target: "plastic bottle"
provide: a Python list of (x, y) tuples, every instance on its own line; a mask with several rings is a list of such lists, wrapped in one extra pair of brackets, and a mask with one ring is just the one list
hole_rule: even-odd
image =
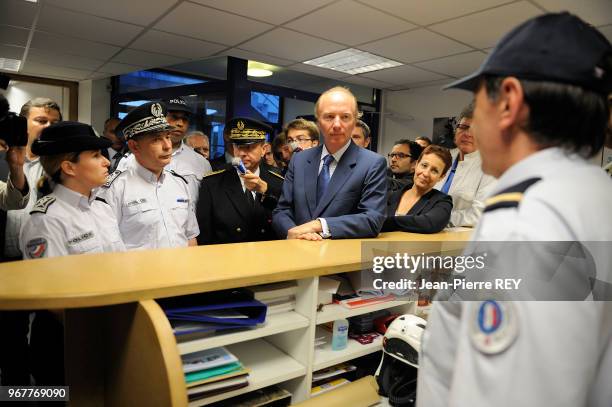
[(348, 337), (349, 323), (347, 319), (339, 319), (334, 321), (333, 327), (332, 346), (332, 350), (336, 351), (345, 349), (347, 347)]

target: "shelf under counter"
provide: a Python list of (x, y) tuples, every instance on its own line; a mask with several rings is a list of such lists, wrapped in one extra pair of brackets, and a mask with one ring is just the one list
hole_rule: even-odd
[(382, 335), (374, 339), (372, 343), (363, 345), (355, 340), (349, 338), (347, 346), (345, 349), (337, 351), (331, 349), (332, 333), (318, 326), (316, 332), (316, 338), (325, 336), (326, 343), (316, 347), (314, 353), (313, 372), (353, 359), (370, 354), (377, 351), (382, 350)]
[(321, 311), (316, 313), (316, 325), (333, 321), (339, 319), (347, 318), (368, 313), (414, 303), (414, 301), (404, 300), (394, 300), (357, 308), (350, 309), (339, 304), (332, 304), (324, 305)]

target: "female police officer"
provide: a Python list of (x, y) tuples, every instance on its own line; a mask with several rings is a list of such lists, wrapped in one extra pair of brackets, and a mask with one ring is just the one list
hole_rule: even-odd
[(89, 125), (75, 122), (60, 122), (45, 129), (32, 146), (33, 152), (41, 157), (41, 162), (46, 174), (38, 188), (45, 196), (38, 200), (31, 212), (31, 217), (24, 226), (20, 239), (22, 252), (26, 259), (74, 254), (125, 250), (114, 214), (109, 205), (96, 196), (92, 191), (106, 182), (110, 162), (101, 154), (100, 149), (108, 147), (110, 142), (97, 136)]

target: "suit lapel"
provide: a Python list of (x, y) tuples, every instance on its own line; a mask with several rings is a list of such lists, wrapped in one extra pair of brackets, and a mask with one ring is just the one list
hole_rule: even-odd
[[(337, 165), (331, 178), (327, 189), (321, 199), (314, 212), (313, 218), (317, 218), (329, 204), (336, 194), (339, 191), (350, 176), (352, 168), (356, 165), (357, 161), (358, 146), (351, 142), (348, 148), (342, 156), (339, 163)], [(316, 198), (316, 181), (315, 186), (314, 194)]]
[(317, 152), (313, 154), (307, 159), (304, 171), (304, 185), (306, 198), (309, 211), (311, 215), (315, 212), (316, 207), (317, 185), (318, 172), (322, 150), (322, 146), (316, 147)]
[(223, 188), (225, 193), (236, 210), (244, 219), (248, 219), (250, 210), (243, 191), (239, 177), (234, 168), (232, 168), (227, 170), (226, 174), (224, 174), (225, 178), (223, 181)]

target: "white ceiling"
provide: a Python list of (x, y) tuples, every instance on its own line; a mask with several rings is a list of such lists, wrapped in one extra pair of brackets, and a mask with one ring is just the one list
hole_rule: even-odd
[[(0, 0), (0, 58), (24, 59), (20, 73), (70, 80), (101, 78), (148, 68), (176, 66), (181, 71), (204, 74), (205, 65), (195, 61), (217, 56), (234, 56), (279, 66), (281, 85), (316, 89), (314, 82), (320, 76), (325, 81), (341, 81), (364, 86), (395, 90), (448, 82), (475, 70), (501, 35), (525, 19), (547, 11), (569, 10), (596, 26), (612, 41), (612, 0), (606, 0), (409, 0), (40, 0), (36, 3), (20, 0)], [(353, 76), (302, 64), (307, 60), (351, 47), (403, 62), (404, 66)]]

